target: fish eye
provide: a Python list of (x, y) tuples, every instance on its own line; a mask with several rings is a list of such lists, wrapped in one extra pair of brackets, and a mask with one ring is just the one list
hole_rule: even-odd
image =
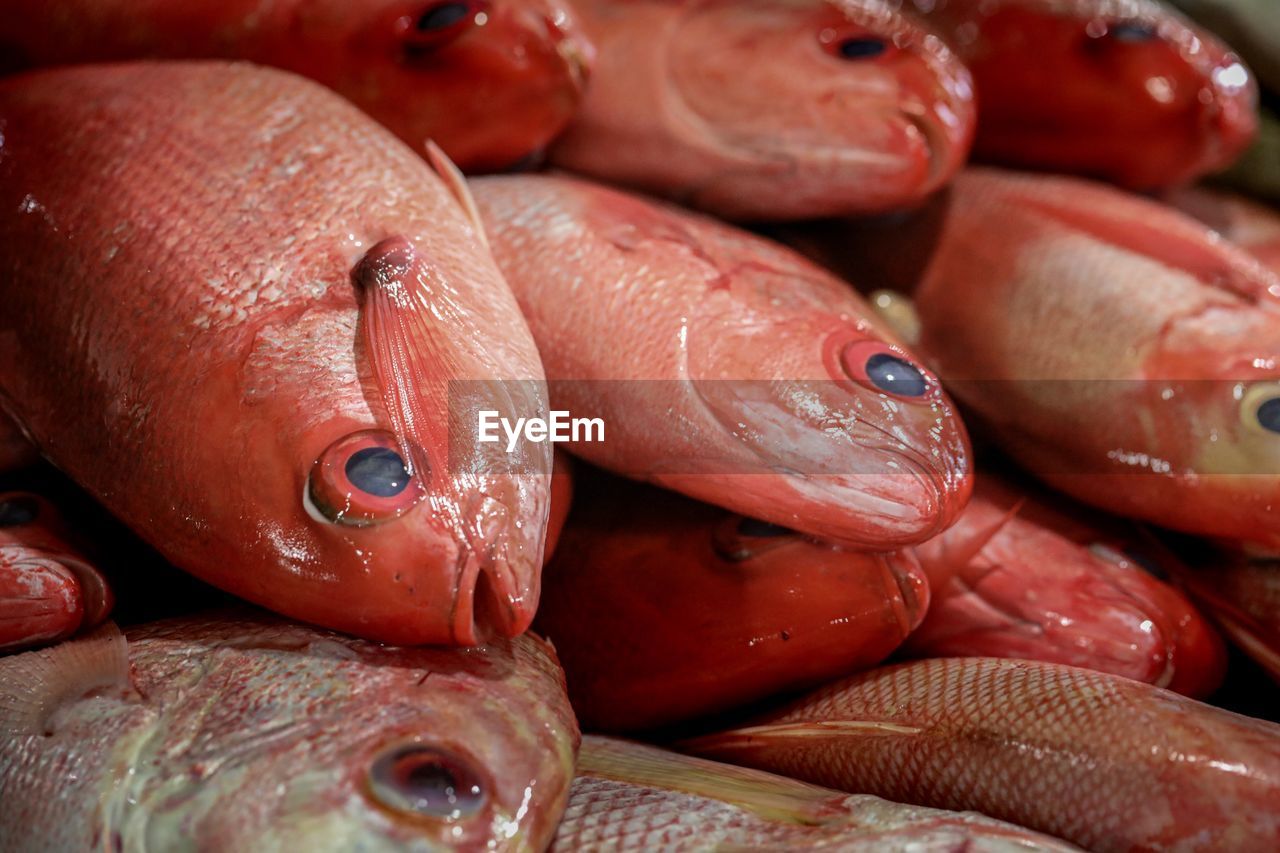
[(394, 435), (384, 430), (364, 430), (346, 436), (331, 444), (312, 465), (304, 497), (308, 510), (314, 510), (323, 521), (352, 526), (367, 526), (398, 517), (418, 503), (424, 495), (417, 472), (412, 475)]
[(752, 518), (732, 516), (716, 526), (712, 534), (712, 547), (716, 554), (723, 560), (734, 563), (743, 562), (780, 544), (786, 542), (788, 538), (796, 535), (795, 531), (783, 526)]
[(854, 341), (845, 346), (839, 353), (840, 366), (845, 374), (856, 381), (873, 389), (904, 398), (921, 398), (929, 391), (930, 383), (923, 370), (907, 359), (904, 355), (877, 341)]
[(39, 515), (39, 507), (36, 501), (27, 495), (7, 495), (0, 498), (0, 528), (17, 527), (33, 523)]
[(846, 61), (855, 61), (880, 58), (890, 51), (891, 44), (885, 39), (865, 31), (855, 30), (851, 32), (846, 28), (825, 28), (819, 32), (818, 40), (825, 51), (835, 58)]
[(1150, 42), (1157, 38), (1157, 31), (1152, 25), (1136, 22), (1120, 22), (1111, 24), (1107, 27), (1106, 36), (1117, 43), (1134, 44)]
[(416, 17), (406, 16), (399, 24), (406, 52), (411, 57), (435, 50), (453, 41), (473, 26), (485, 23), (484, 11), (487, 4), (476, 0), (446, 0), (429, 4)]
[(1274, 434), (1280, 434), (1280, 382), (1265, 382), (1250, 386), (1242, 396), (1240, 407), (1241, 419), (1247, 426)]
[(470, 761), (442, 749), (410, 742), (390, 748), (378, 755), (369, 768), (366, 789), (378, 804), (398, 812), (445, 821), (456, 820), (472, 816), (486, 804), (488, 793), (480, 774), (474, 770)]

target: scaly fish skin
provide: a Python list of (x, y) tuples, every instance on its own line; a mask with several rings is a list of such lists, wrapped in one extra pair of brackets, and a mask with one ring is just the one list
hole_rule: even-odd
[(913, 549), (929, 579), (931, 602), (922, 624), (907, 640), (906, 651), (917, 657), (1008, 657), (1067, 664), (1144, 681), (1199, 699), (1220, 686), (1226, 670), (1225, 648), (1214, 630), (1182, 593), (1147, 572), (1138, 559), (1150, 559), (1158, 571), (1166, 554), (1152, 555), (1152, 545), (1119, 525), (1105, 525), (1063, 499), (1018, 488), (991, 474), (978, 474), (974, 496), (956, 524), (941, 535)]
[(71, 531), (55, 507), (41, 496), (27, 492), (2, 492), (0, 496), (0, 654), (64, 639), (77, 631), (94, 627), (105, 619), (113, 607), (113, 595), (103, 575), (72, 542)]
[(1226, 44), (1163, 4), (1146, 0), (900, 0), (939, 32), (973, 72), (979, 109), (974, 155), (986, 162), (1103, 178), (1139, 190), (1182, 184), (1230, 165), (1248, 146), (1257, 132), (1257, 87), (1248, 69)]
[(257, 0), (198, 0), (177, 5), (163, 0), (70, 0), (55, 5), (6, 0), (0, 3), (0, 39), (7, 71), (48, 66), (153, 58), (246, 60), (303, 74), (339, 92), (422, 154), (425, 142), (432, 139), (466, 170), (503, 169), (541, 150), (561, 131), (577, 109), (594, 52), (580, 31), (569, 3), (558, 0), (376, 0), (354, 3), (343, 0), (279, 0), (265, 5)]
[(744, 727), (690, 741), (687, 749), (706, 757), (756, 767), (827, 786), (940, 808), (969, 809), (1072, 841), (1091, 850), (1262, 850), (1280, 843), (1280, 726), (1226, 711), (1129, 679), (1053, 664), (985, 658), (943, 658), (881, 668), (825, 686), (781, 710)]
[[(551, 457), (547, 445), (529, 450), (531, 464), (509, 476), (478, 475), (449, 449), (449, 417), (466, 417), (449, 395), (452, 380), (474, 380), (502, 406), (536, 404), (543, 373), (532, 339), (479, 231), (455, 196), (464, 190), (329, 90), (290, 74), (243, 64), (210, 62), (85, 66), (34, 72), (0, 81), (4, 144), (0, 171), (0, 290), (7, 308), (0, 320), (0, 395), (46, 456), (177, 566), (242, 597), (304, 620), (392, 643), (473, 643), (486, 629), (513, 635), (528, 626), (536, 604)], [(419, 339), (391, 383), (384, 346), (410, 322), (430, 310), (434, 340)], [(388, 307), (385, 292), (395, 287), (412, 299)], [(407, 400), (395, 396), (410, 378), (415, 383)], [(404, 431), (405, 411), (415, 415), (412, 433)]]
[(809, 687), (876, 664), (893, 651), (918, 624), (930, 602), (927, 581), (910, 552), (864, 553), (812, 541), (793, 531), (749, 519), (654, 488), (601, 476), (587, 481), (556, 554), (544, 570), (544, 593), (535, 625), (560, 651), (575, 709), (584, 727), (599, 732), (650, 728), (740, 706), (767, 696)]
[(934, 853), (961, 851), (1063, 851), (1076, 849), (1060, 841), (971, 813), (948, 812), (893, 803), (872, 796), (849, 795), (778, 776), (689, 757), (630, 742), (589, 735), (583, 741), (568, 807), (553, 839), (553, 851), (612, 851), (660, 849), (671, 853), (733, 849), (873, 851), (895, 849)]
[(879, 211), (907, 206), (945, 184), (966, 158), (973, 134), (974, 112), (970, 74), (940, 40), (880, 0), (585, 0), (577, 5), (600, 56), (582, 108), (549, 153), (557, 165), (612, 182), (663, 195), (728, 218), (776, 220)]
[[(124, 673), (133, 672), (130, 686), (99, 689), (93, 698), (78, 698), (74, 690), (39, 719), (19, 713), (32, 692), (54, 694), (68, 679), (88, 677), (74, 647), (99, 641), (98, 636), (0, 660), (0, 807), (0, 847), (6, 850), (168, 849), (185, 844), (208, 850), (540, 850), (547, 844), (566, 801), (578, 736), (552, 648), (531, 635), (470, 649), (392, 648), (255, 614), (232, 613), (165, 621), (129, 629)], [(20, 730), (24, 717), (41, 731)]]
[[(875, 550), (890, 550), (928, 538), (947, 526), (963, 506), (971, 485), (967, 435), (949, 400), (849, 287), (781, 246), (705, 217), (562, 175), (479, 178), (471, 184), (498, 262), (509, 279), (544, 358), (554, 407), (605, 422), (604, 441), (569, 441), (563, 447), (593, 463), (739, 512), (821, 537)], [(872, 381), (875, 366), (889, 366), (895, 378)]]

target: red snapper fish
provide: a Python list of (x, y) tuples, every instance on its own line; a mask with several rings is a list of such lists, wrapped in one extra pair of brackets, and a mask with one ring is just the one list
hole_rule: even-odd
[(470, 406), (533, 415), (546, 408), (541, 364), (519, 309), (489, 254), (460, 177), (440, 155), (436, 172), (389, 133), (328, 90), (288, 73), (241, 64), (213, 62), (76, 67), (36, 72), (0, 81), (4, 144), (0, 170), (0, 290), (7, 308), (0, 320), (0, 398), (48, 458), (176, 565), (223, 589), (296, 618), (390, 643), (475, 643), (487, 630), (513, 636), (527, 628), (537, 603), (551, 461), (548, 445), (528, 445), (496, 462), (480, 447), (456, 440), (474, 419)]
[(596, 736), (584, 737), (569, 802), (552, 844), (552, 851), (654, 849), (667, 851), (836, 849), (846, 851), (909, 850), (930, 853), (959, 850), (988, 853), (1075, 850), (1061, 841), (969, 812), (959, 813), (893, 803), (870, 796), (851, 795), (775, 775), (677, 754), (637, 743)]
[(107, 617), (113, 605), (113, 596), (105, 578), (73, 542), (72, 533), (56, 508), (41, 496), (28, 492), (0, 492), (0, 654), (22, 648), (56, 642), (77, 632), (95, 627)]
[(878, 669), (831, 684), (747, 726), (687, 742), (687, 749), (710, 758), (764, 769), (821, 785), (939, 808), (968, 809), (1069, 840), (1091, 850), (1265, 850), (1280, 845), (1280, 726), (1208, 706), (1161, 688), (1115, 676), (1049, 663), (982, 658), (927, 660)]
[(807, 247), (836, 269), (867, 276), (871, 269), (912, 297), (909, 304), (882, 293), (872, 301), (899, 311), (901, 330), (976, 422), (1022, 465), (1059, 490), (1106, 510), (1186, 532), (1229, 540), (1269, 551), (1280, 549), (1280, 308), (1280, 278), (1211, 230), (1164, 205), (1095, 182), (974, 168), (959, 176), (948, 197), (912, 224), (860, 231), (847, 222), (807, 239)]
[(1165, 195), (1164, 200), (1181, 211), (1199, 220), (1236, 245), (1250, 253), (1269, 269), (1280, 276), (1280, 212), (1276, 208), (1234, 193), (1199, 186), (1175, 191)]
[(599, 46), (599, 60), (581, 110), (550, 152), (555, 164), (611, 182), (653, 192), (728, 218), (778, 220), (879, 211), (910, 205), (946, 183), (967, 157), (975, 116), (969, 73), (941, 41), (880, 0), (582, 0), (576, 4), (591, 38)]
[(967, 434), (936, 381), (843, 283), (781, 246), (716, 221), (587, 182), (560, 176), (509, 176), (478, 179), (471, 184), (498, 261), (514, 290), (543, 356), (554, 408), (604, 422), (604, 441), (570, 440), (563, 447), (595, 464), (748, 515), (833, 540), (881, 551), (925, 540), (946, 527), (963, 506), (970, 488)]
[(569, 3), (559, 0), (376, 0), (354, 3), (343, 0), (286, 0), (264, 4), (255, 0), (197, 0), (176, 4), (162, 0), (71, 0), (54, 4), (0, 0), (0, 64), (12, 71), (46, 66), (142, 59), (238, 59), (289, 70), (315, 80), (342, 94), (420, 153), (432, 139), (465, 170), (503, 169), (541, 150), (564, 128), (580, 102), (593, 51), (579, 31)]
[(552, 648), (531, 634), (470, 649), (388, 647), (251, 613), (229, 613), (171, 620), (119, 630), (109, 624), (91, 635), (53, 647), (0, 659), (0, 848), (12, 851), (116, 849), (289, 850), (541, 850), (548, 844), (568, 796), (578, 735)]
[(585, 728), (602, 732), (651, 728), (739, 706), (770, 695), (813, 686), (874, 665), (889, 655), (918, 624), (929, 604), (928, 584), (910, 552), (864, 553), (812, 541), (795, 532), (639, 484), (599, 476), (584, 489), (554, 557), (543, 571), (544, 591), (535, 627), (556, 645), (565, 668), (575, 711)]
[(1066, 664), (1128, 677), (1196, 697), (1208, 696), (1221, 684), (1226, 668), (1225, 650), (1218, 635), (1183, 594), (1146, 571), (1144, 564), (1163, 572), (1168, 555), (1132, 531), (1115, 530), (1080, 511), (1068, 511), (1063, 502), (1017, 488), (990, 474), (978, 475), (973, 498), (953, 528), (913, 549), (928, 577), (932, 600), (921, 626), (907, 639), (906, 652), (919, 657), (1009, 657)]
[(901, 5), (916, 12), (943, 37), (972, 71), (979, 108), (974, 154), (980, 159), (1005, 165), (1093, 176), (1139, 190), (1176, 185), (1229, 166), (1248, 146), (1257, 132), (1257, 87), (1250, 72), (1237, 55), (1213, 35), (1155, 0), (901, 0)]

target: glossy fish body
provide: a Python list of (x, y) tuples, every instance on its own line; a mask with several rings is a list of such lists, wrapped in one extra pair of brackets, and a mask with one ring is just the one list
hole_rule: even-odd
[(649, 487), (599, 477), (581, 490), (580, 502), (544, 575), (544, 594), (535, 626), (560, 650), (576, 712), (585, 727), (598, 731), (632, 730), (655, 727), (738, 706), (780, 692), (810, 687), (877, 663), (896, 648), (921, 619), (930, 598), (925, 578), (909, 552), (865, 554), (811, 541), (793, 532)]
[(888, 802), (875, 797), (844, 794), (783, 777), (667, 752), (637, 743), (589, 735), (583, 741), (568, 807), (553, 842), (554, 851), (659, 849), (672, 852), (735, 849), (781, 850), (826, 849), (865, 851), (904, 849), (915, 851), (1022, 851), (1075, 849), (1059, 841), (971, 813), (948, 812)]
[(1179, 210), (1199, 220), (1239, 247), (1247, 251), (1273, 272), (1280, 276), (1280, 212), (1276, 208), (1234, 193), (1198, 186), (1177, 191), (1166, 195), (1165, 200)]
[(1230, 640), (1256, 662), (1276, 681), (1280, 683), (1280, 565), (1271, 560), (1253, 560), (1237, 554), (1228, 554), (1193, 571), (1182, 571), (1176, 577), (1186, 591), (1216, 623)]
[(708, 757), (756, 767), (823, 785), (941, 808), (969, 809), (1063, 838), (1091, 850), (1237, 850), (1274, 848), (1280, 840), (1280, 726), (1211, 707), (1166, 690), (1123, 678), (1055, 664), (983, 658), (925, 660), (879, 669), (828, 685), (753, 725), (689, 742), (689, 749)]
[(498, 262), (509, 279), (544, 357), (553, 405), (576, 416), (602, 419), (605, 441), (569, 441), (564, 448), (602, 467), (749, 515), (833, 540), (885, 551), (923, 540), (944, 528), (962, 507), (970, 487), (967, 437), (947, 398), (847, 286), (785, 248), (707, 218), (560, 175), (481, 178), (471, 183)]
[(35, 449), (21, 432), (16, 423), (0, 412), (0, 472), (21, 468), (34, 463), (38, 457)]
[(975, 121), (970, 75), (941, 41), (880, 0), (585, 0), (577, 5), (600, 57), (581, 110), (550, 152), (556, 165), (671, 198), (728, 218), (778, 220), (885, 210), (912, 204), (944, 184), (966, 159)]
[(569, 4), (558, 0), (377, 0), (355, 3), (338, 0), (286, 0), (265, 5), (254, 0), (200, 0), (178, 4), (155, 0), (84, 0), (47, 4), (5, 0), (0, 5), (0, 51), (9, 70), (47, 66), (143, 59), (236, 59), (282, 68), (311, 78), (342, 94), (420, 153), (430, 138), (469, 171), (504, 168), (540, 150), (562, 129), (578, 105), (593, 51), (578, 29)]
[(971, 501), (955, 526), (914, 550), (929, 579), (932, 601), (921, 627), (908, 638), (907, 652), (918, 657), (1007, 657), (1066, 664), (1136, 679), (1195, 697), (1206, 696), (1219, 686), (1226, 671), (1225, 651), (1218, 635), (1183, 594), (1147, 572), (1139, 561), (1150, 562), (1149, 545), (1133, 532), (1109, 529), (1080, 510), (1070, 511), (1062, 498), (1051, 498), (1014, 487), (993, 475), (980, 475)]
[(94, 627), (104, 620), (113, 606), (113, 597), (105, 578), (72, 542), (71, 532), (55, 507), (41, 496), (27, 492), (0, 492), (0, 654), (23, 648), (57, 642), (79, 631)]
[(822, 255), (839, 269), (879, 268), (899, 289), (912, 293), (918, 329), (912, 345), (989, 435), (1028, 469), (1060, 490), (1101, 508), (1183, 531), (1247, 543), (1274, 551), (1280, 544), (1280, 401), (1280, 332), (1280, 278), (1201, 224), (1160, 204), (1098, 184), (1075, 179), (973, 169), (959, 176), (950, 195), (913, 226), (853, 234), (847, 224), (820, 238)]
[(1257, 129), (1257, 87), (1243, 62), (1215, 36), (1153, 0), (903, 0), (943, 36), (973, 73), (979, 109), (975, 156), (992, 163), (1098, 177), (1138, 190), (1181, 184), (1230, 165), (1251, 142)]
[[(0, 114), (5, 136), (0, 171), (0, 290), (7, 309), (0, 319), (1, 396), (43, 453), (173, 563), (232, 593), (304, 620), (389, 642), (475, 642), (484, 629), (512, 635), (527, 627), (536, 604), (551, 451), (534, 448), (527, 468), (491, 478), (480, 461), (450, 452), (451, 418), (465, 419), (465, 406), (449, 396), (452, 382), (473, 380), (477, 402), (504, 409), (535, 404), (543, 373), (518, 307), (451, 184), (395, 138), (328, 90), (293, 75), (240, 63), (155, 63), (48, 70), (0, 82)], [(386, 295), (393, 290), (411, 297), (397, 304)]]
[(127, 640), (112, 629), (36, 652), (0, 659), (0, 846), (7, 850), (166, 849), (182, 845), (221, 850), (541, 850), (549, 840), (567, 798), (578, 736), (552, 649), (531, 635), (470, 649), (394, 648), (249, 613), (230, 613), (165, 621), (128, 629)]

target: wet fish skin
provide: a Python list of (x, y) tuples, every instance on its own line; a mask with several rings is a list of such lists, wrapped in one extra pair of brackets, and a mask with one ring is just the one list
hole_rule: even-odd
[(211, 59), (244, 60), (296, 72), (336, 90), (421, 153), (432, 139), (466, 170), (504, 169), (540, 151), (564, 128), (580, 101), (594, 52), (579, 28), (571, 5), (563, 0), (464, 0), (458, 4), (431, 0), (373, 0), (354, 4), (345, 0), (278, 0), (267, 5), (253, 0), (190, 0), (179, 6), (160, 0), (70, 0), (55, 5), (8, 0), (0, 3), (0, 39), (8, 71), (51, 66), (145, 59)]
[[(531, 634), (470, 649), (392, 648), (290, 623), (262, 614), (239, 612), (184, 618), (129, 628), (124, 641), (74, 640), (51, 649), (0, 659), (0, 724), (9, 727), (0, 743), (0, 846), (7, 850), (162, 849), (189, 842), (203, 849), (346, 850), (543, 849), (568, 797), (578, 735), (552, 648)], [(64, 688), (65, 700), (52, 703), (34, 732), (12, 729), (33, 689), (50, 695)], [(127, 684), (101, 687), (84, 699), (76, 690), (122, 659)], [(458, 816), (441, 818), (440, 789), (454, 780)], [(394, 793), (434, 799), (425, 814), (405, 807)], [(89, 662), (76, 658), (76, 647), (97, 641), (101, 646)], [(414, 776), (401, 762), (447, 768)], [(390, 771), (375, 769), (386, 755), (398, 755)], [(428, 748), (439, 752), (399, 754), (401, 747)], [(462, 793), (472, 782), (481, 788), (477, 799)]]
[(544, 591), (535, 627), (559, 648), (576, 714), (585, 728), (597, 732), (647, 729), (738, 707), (767, 696), (807, 688), (881, 662), (919, 623), (929, 605), (928, 582), (910, 552), (868, 553), (846, 550), (667, 492), (596, 473), (579, 479), (580, 498), (554, 557), (544, 570)]
[(606, 181), (661, 195), (733, 220), (781, 220), (879, 211), (909, 206), (945, 184), (966, 158), (972, 139), (975, 115), (970, 74), (941, 40), (882, 0), (582, 0), (577, 6), (600, 56), (581, 109), (548, 153), (555, 165)]
[(1147, 571), (1147, 565), (1166, 576), (1174, 575), (1168, 561), (1177, 558), (1127, 525), (1089, 513), (1060, 495), (1053, 496), (1009, 482), (989, 472), (978, 475), (974, 495), (958, 522), (941, 535), (913, 549), (929, 579), (931, 602), (922, 624), (907, 640), (906, 651), (916, 657), (987, 657), (1018, 658), (1071, 665), (1145, 681), (1198, 699), (1209, 695), (1222, 683), (1227, 665), (1225, 649), (1217, 633), (1182, 592)]
[[(525, 322), (463, 203), (464, 190), (338, 96), (298, 76), (245, 64), (194, 62), (84, 66), (35, 72), (0, 81), (0, 118), (5, 124), (4, 158), (0, 163), (0, 287), (7, 309), (0, 321), (0, 395), (46, 456), (174, 564), (229, 592), (304, 620), (395, 643), (473, 643), (486, 631), (515, 635), (527, 627), (536, 604), (551, 457), (545, 444), (529, 451), (529, 466), (511, 477), (476, 478), (464, 463), (448, 464), (448, 427), (450, 381), (467, 380), (509, 405), (536, 404), (543, 373)], [(390, 245), (403, 247), (410, 262), (392, 283), (430, 302), (436, 338), (398, 373), (415, 381), (416, 434), (403, 434), (387, 380), (375, 368), (369, 319), (428, 309), (385, 307), (380, 290), (352, 277), (385, 257)], [(363, 450), (394, 454), (416, 462), (414, 480), (385, 500), (342, 484), (343, 468)], [(314, 501), (327, 483), (328, 515)]]
[[(569, 441), (563, 448), (601, 467), (749, 515), (831, 540), (874, 550), (890, 550), (928, 538), (948, 525), (964, 504), (972, 486), (967, 435), (949, 400), (850, 287), (775, 243), (699, 215), (568, 176), (481, 177), (471, 184), (494, 251), (543, 354), (553, 406), (577, 417), (601, 418), (607, 427), (605, 441)], [(868, 381), (863, 366), (882, 355), (922, 379), (918, 396), (892, 395)]]
[(923, 851), (1018, 851), (1075, 849), (1063, 842), (971, 813), (956, 813), (903, 805), (864, 795), (848, 795), (786, 778), (690, 757), (631, 742), (591, 735), (584, 738), (569, 804), (551, 847), (554, 851), (656, 849), (682, 851), (748, 848), (778, 850), (826, 849), (857, 850), (909, 849)]
[(1280, 725), (1228, 712), (1140, 682), (1062, 665), (990, 658), (943, 658), (900, 664), (834, 682), (747, 726), (687, 742), (685, 748), (705, 757), (751, 766), (825, 785), (933, 807), (970, 809), (1101, 851), (1145, 849), (1189, 850), (1270, 849), (1280, 841)]
[(1257, 133), (1257, 86), (1250, 71), (1228, 45), (1166, 5), (1149, 0), (900, 0), (900, 5), (917, 13), (944, 38), (973, 72), (979, 111), (974, 153), (978, 160), (1005, 166), (1085, 175), (1144, 190), (1180, 185), (1229, 166), (1245, 151)]
[(59, 641), (79, 631), (93, 628), (107, 618), (114, 604), (112, 592), (104, 576), (74, 543), (74, 534), (56, 507), (42, 496), (29, 492), (0, 492), (0, 654)]

